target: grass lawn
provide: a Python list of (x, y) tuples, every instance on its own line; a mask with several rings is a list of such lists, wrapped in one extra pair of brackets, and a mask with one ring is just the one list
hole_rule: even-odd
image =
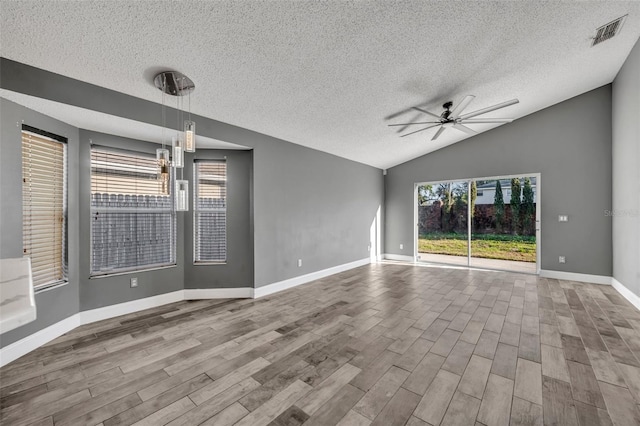
[[(536, 246), (535, 237), (529, 236), (495, 235), (497, 234), (472, 234), (471, 251), (473, 257), (493, 259), (508, 260), (528, 262), (536, 263)], [(427, 253), (462, 256), (467, 256), (467, 236), (462, 234), (449, 234), (435, 233), (433, 234), (420, 235), (418, 250), (421, 253)]]

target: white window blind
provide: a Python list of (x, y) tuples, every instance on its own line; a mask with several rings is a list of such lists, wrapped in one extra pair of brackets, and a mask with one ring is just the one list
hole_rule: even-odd
[(213, 160), (197, 160), (194, 164), (194, 258), (194, 262), (225, 262), (227, 258), (226, 204), (227, 200), (227, 170), (225, 161)]
[(23, 181), (22, 196), (23, 218), (23, 254), (31, 258), (32, 276), (34, 287), (46, 287), (66, 280), (66, 159), (65, 150), (67, 144), (29, 131), (22, 130), (22, 171)]
[(144, 154), (99, 147), (92, 147), (91, 155), (91, 275), (101, 275), (176, 264), (176, 219), (171, 196), (162, 194), (160, 183), (157, 178), (157, 165), (155, 156)]

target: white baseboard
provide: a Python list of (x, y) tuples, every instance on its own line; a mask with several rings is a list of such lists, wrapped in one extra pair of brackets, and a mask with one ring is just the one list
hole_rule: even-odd
[(289, 279), (259, 287), (254, 289), (254, 298), (262, 297), (281, 291), (291, 288), (319, 279), (338, 273), (362, 266), (372, 263), (370, 258), (366, 258), (360, 260), (340, 265), (322, 270)]
[(0, 349), (0, 367), (9, 363), (79, 326), (164, 305), (184, 300), (219, 298), (252, 298), (252, 288), (237, 288), (235, 289), (195, 289), (181, 290), (100, 308), (80, 312)]
[(75, 314), (36, 332), (20, 340), (0, 349), (0, 367), (5, 365), (38, 348), (56, 338), (72, 330), (81, 325), (79, 314)]
[(127, 314), (184, 300), (183, 290), (179, 290), (172, 292), (140, 299), (85, 311), (79, 313), (82, 325)]
[(611, 285), (613, 279), (609, 276), (605, 276), (586, 274), (569, 272), (549, 270), (540, 270), (540, 277), (564, 280), (571, 281), (577, 281), (590, 283), (595, 284), (607, 285)]
[(184, 300), (220, 299), (229, 298), (253, 298), (253, 288), (246, 287), (244, 288), (226, 288), (204, 289), (184, 289)]
[(613, 288), (638, 309), (640, 310), (640, 297), (632, 292), (615, 278), (612, 278), (612, 284)]
[(415, 262), (415, 258), (413, 256), (385, 253), (384, 255), (384, 259), (399, 261), (410, 262)]

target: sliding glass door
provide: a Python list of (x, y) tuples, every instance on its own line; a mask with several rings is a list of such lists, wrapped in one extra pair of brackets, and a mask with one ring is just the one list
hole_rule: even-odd
[(426, 262), (468, 266), (490, 269), (537, 273), (539, 221), (539, 175), (525, 175), (417, 184), (417, 260)]
[(469, 252), (468, 247), (468, 210), (467, 205), (468, 181), (451, 181), (447, 182), (419, 185), (418, 190), (418, 212), (419, 216), (418, 249), (418, 259), (422, 261), (462, 265), (468, 265)]

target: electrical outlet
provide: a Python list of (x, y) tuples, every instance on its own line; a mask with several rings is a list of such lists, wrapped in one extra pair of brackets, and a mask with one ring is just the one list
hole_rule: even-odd
[(133, 288), (138, 287), (138, 281), (137, 277), (135, 277), (130, 279), (130, 287)]
[(400, 244), (399, 248), (400, 246), (400, 250), (403, 250), (403, 244)]
[(558, 221), (561, 222), (568, 222), (568, 215), (559, 215), (558, 217)]
[(559, 263), (563, 264), (567, 262), (566, 261), (565, 256), (559, 256)]
[(301, 267), (302, 265), (302, 259), (298, 259), (297, 263), (298, 267)]

